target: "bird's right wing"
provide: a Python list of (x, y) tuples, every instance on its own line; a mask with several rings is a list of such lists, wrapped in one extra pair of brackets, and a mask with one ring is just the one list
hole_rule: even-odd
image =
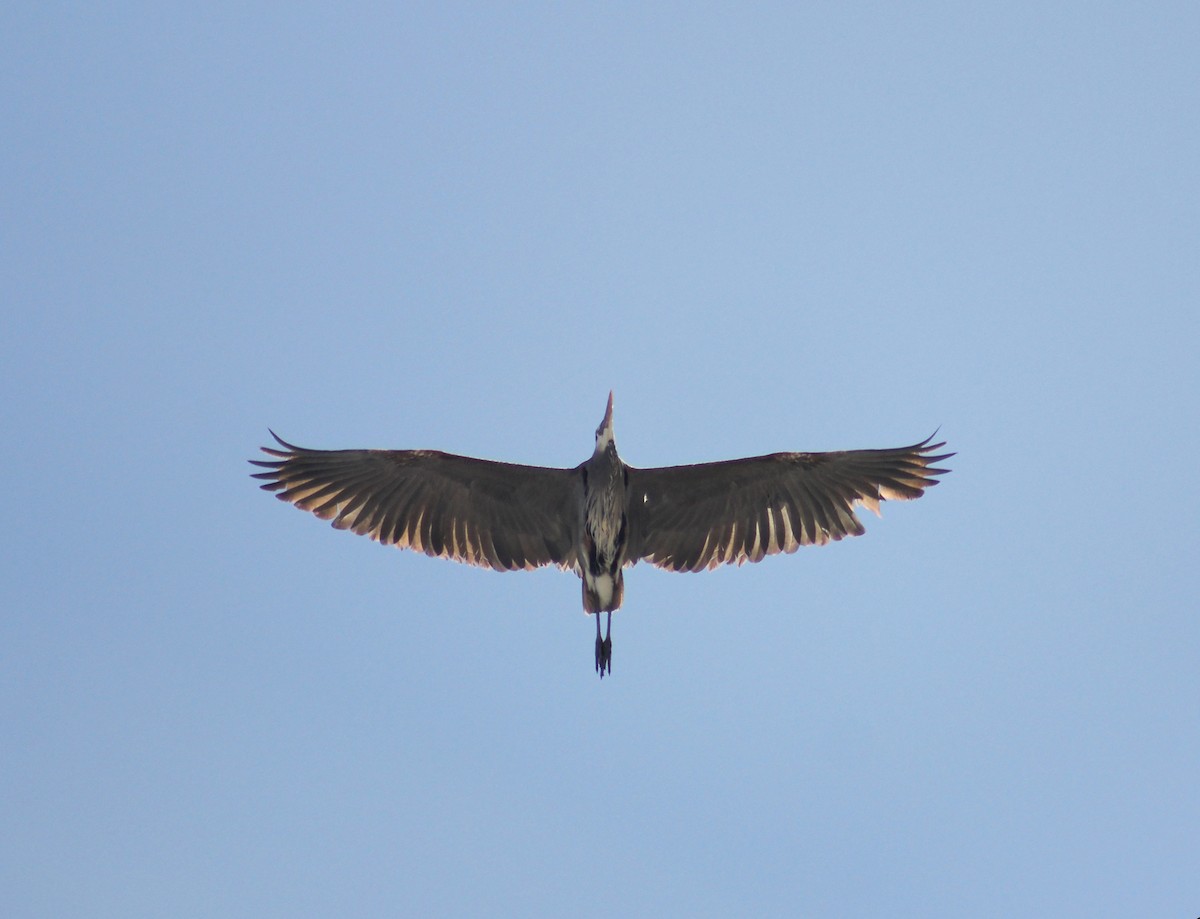
[(877, 512), (881, 499), (916, 499), (946, 471), (931, 465), (954, 454), (930, 455), (945, 444), (928, 440), (897, 449), (807, 453), (784, 453), (698, 465), (643, 469), (629, 467), (626, 495), (630, 540), (627, 557), (631, 563), (641, 558), (656, 566), (675, 571), (697, 571), (719, 565), (758, 561), (767, 555), (795, 551), (799, 546), (820, 544), (865, 532), (852, 508), (859, 502)]
[(565, 568), (577, 567), (576, 536), (583, 493), (579, 470), (514, 465), (433, 451), (315, 450), (292, 445), (272, 434), (283, 449), (263, 447), (263, 451), (276, 459), (250, 462), (268, 470), (253, 476), (267, 481), (261, 488), (342, 528), (387, 544), (416, 550), (435, 556), (499, 570), (529, 569), (553, 563)]

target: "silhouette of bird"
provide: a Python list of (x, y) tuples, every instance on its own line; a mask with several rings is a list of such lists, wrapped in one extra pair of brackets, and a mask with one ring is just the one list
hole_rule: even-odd
[[(726, 564), (740, 564), (866, 532), (853, 510), (860, 503), (878, 514), (880, 501), (916, 499), (949, 470), (932, 466), (955, 454), (932, 455), (945, 444), (927, 440), (900, 448), (809, 453), (789, 452), (701, 464), (641, 469), (627, 465), (618, 455), (613, 428), (613, 402), (611, 392), (590, 459), (571, 469), (518, 465), (427, 450), (314, 450), (290, 444), (271, 432), (280, 447), (261, 447), (273, 460), (250, 460), (267, 471), (254, 474), (277, 497), (343, 528), (386, 544), (499, 570), (531, 569), (552, 564), (575, 571), (582, 580), (583, 611), (596, 617), (595, 668), (601, 677), (612, 669), (611, 614), (623, 604), (623, 568), (641, 560), (670, 571), (695, 572)], [(600, 613), (608, 614), (604, 635), (600, 629)]]

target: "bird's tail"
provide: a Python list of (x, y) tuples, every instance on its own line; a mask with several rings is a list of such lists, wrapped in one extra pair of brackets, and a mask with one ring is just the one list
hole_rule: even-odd
[(583, 601), (584, 611), (589, 614), (613, 611), (621, 606), (623, 599), (624, 585), (622, 569), (618, 568), (613, 572), (593, 577), (585, 576), (582, 581)]

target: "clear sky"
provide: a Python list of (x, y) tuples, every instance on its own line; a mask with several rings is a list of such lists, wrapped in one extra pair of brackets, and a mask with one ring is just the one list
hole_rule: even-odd
[[(8, 485), (0, 558), (0, 910), (6, 917), (514, 915), (537, 916), (1193, 916), (1200, 912), (1200, 645), (1196, 457), (1200, 450), (1200, 7), (1193, 3), (799, 4), (217, 4), (8, 4), (0, 15), (0, 465)], [(611, 388), (621, 453), (634, 466), (684, 463), (779, 451), (898, 446), (942, 430), (955, 470), (917, 503), (888, 503), (863, 538), (697, 576), (634, 567), (614, 626), (614, 674), (600, 683), (576, 577), (556, 570), (501, 575), (378, 546), (272, 500), (247, 475), (268, 429), (312, 447), (418, 447), (566, 467), (584, 460)]]

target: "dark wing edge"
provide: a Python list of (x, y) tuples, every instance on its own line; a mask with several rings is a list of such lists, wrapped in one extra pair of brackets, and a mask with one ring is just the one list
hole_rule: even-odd
[(900, 448), (819, 453), (782, 453), (715, 463), (648, 469), (629, 468), (627, 511), (636, 543), (628, 548), (629, 565), (641, 560), (671, 571), (698, 571), (722, 565), (759, 561), (768, 555), (793, 552), (804, 545), (820, 545), (866, 532), (853, 510), (860, 503), (879, 515), (881, 501), (916, 499), (950, 470), (934, 466), (955, 453), (935, 454), (946, 442), (932, 443), (935, 433), (921, 442)]
[(575, 495), (581, 487), (577, 470), (524, 466), (424, 450), (317, 450), (292, 445), (270, 431), (280, 448), (261, 447), (271, 460), (249, 460), (268, 471), (251, 474), (278, 498), (343, 528), (386, 545), (412, 549), (433, 556), (503, 571), (529, 569), (551, 564), (566, 568), (577, 568), (575, 537), (579, 502)]

